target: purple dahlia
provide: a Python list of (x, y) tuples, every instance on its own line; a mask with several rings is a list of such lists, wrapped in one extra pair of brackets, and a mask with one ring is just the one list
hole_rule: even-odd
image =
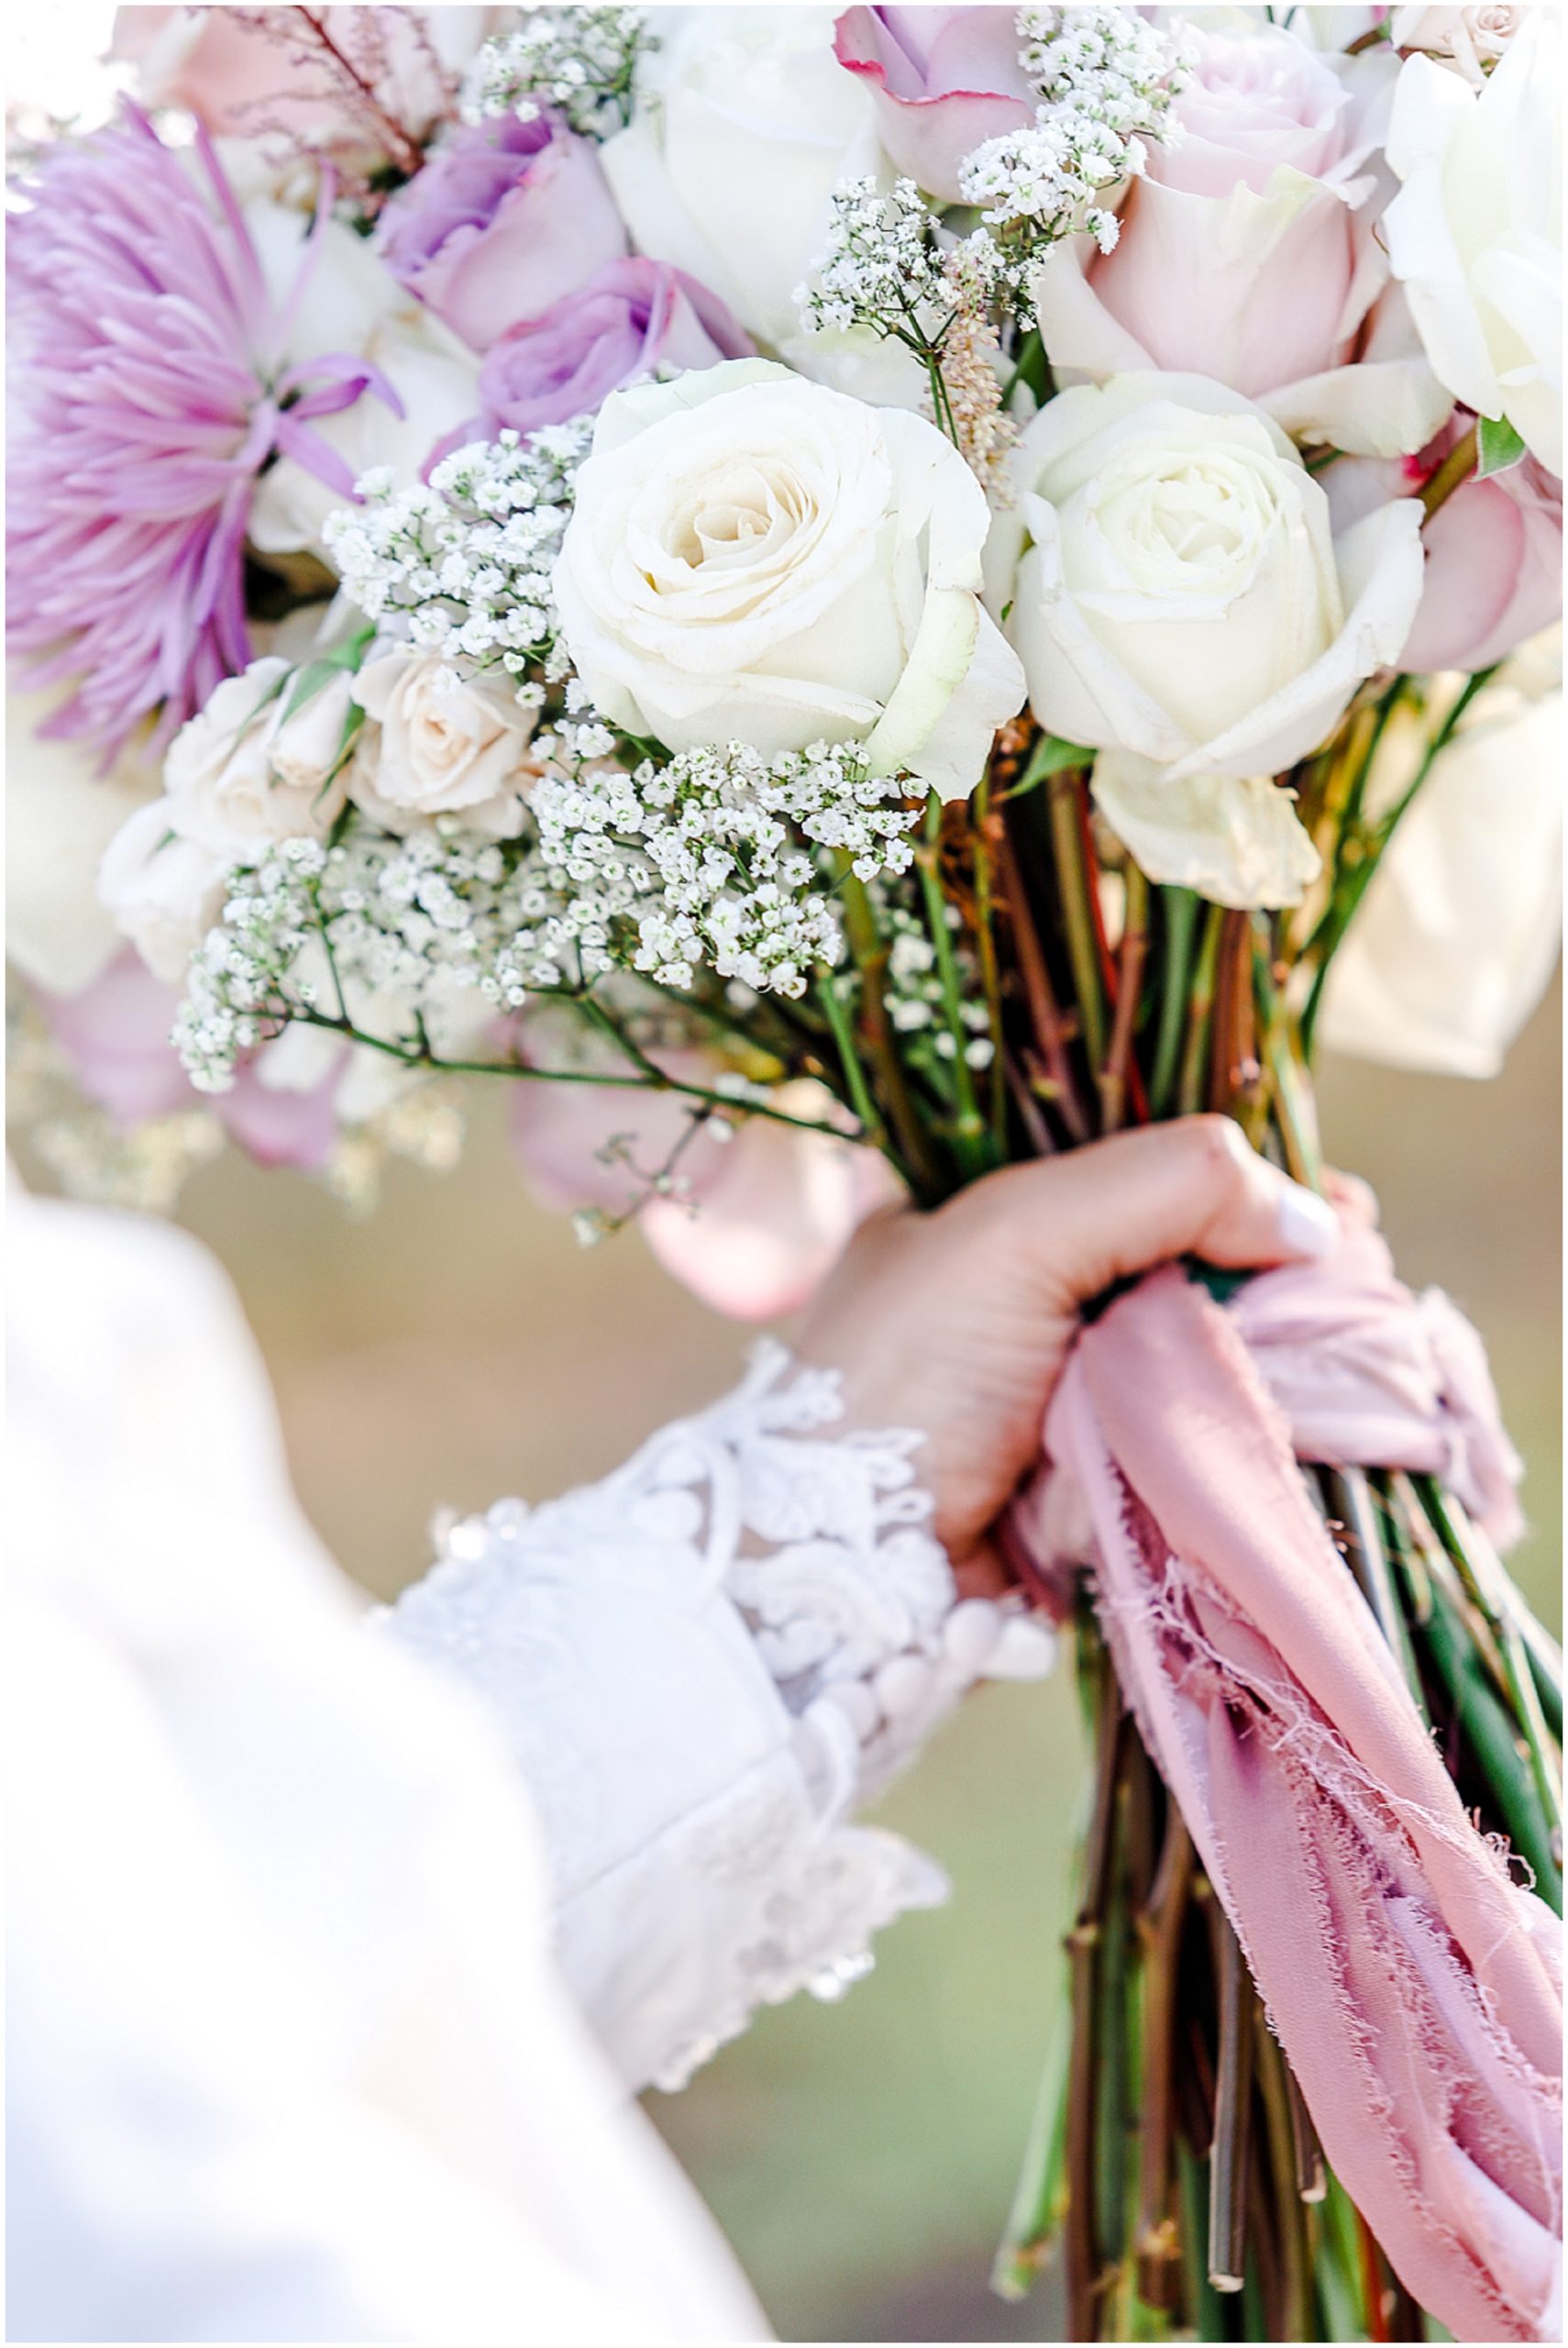
[[(354, 488), (346, 466), (310, 428), (310, 419), (346, 408), (368, 390), (400, 406), (385, 380), (363, 360), (337, 353), (287, 368), (283, 357), (293, 301), (273, 302), (237, 199), (204, 134), (198, 134), (194, 168), (162, 143), (146, 117), (129, 109), (125, 119), (83, 141), (61, 141), (48, 151), (6, 227), (16, 380), (11, 398), (7, 534), (10, 645), (36, 660), (28, 682), (72, 684), (43, 731), (92, 742), (108, 761), (155, 712), (160, 742), (251, 656), (244, 598), (244, 541), (257, 475), (275, 453), (294, 457), (348, 498)], [(302, 245), (301, 273), (314, 262), (314, 237)]]

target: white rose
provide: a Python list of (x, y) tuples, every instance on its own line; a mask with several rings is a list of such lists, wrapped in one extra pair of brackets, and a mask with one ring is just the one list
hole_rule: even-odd
[(801, 334), (795, 294), (823, 245), (832, 192), (838, 180), (874, 171), (878, 158), (871, 100), (833, 54), (836, 7), (807, 6), (788, 8), (679, 7), (658, 11), (658, 47), (638, 70), (638, 101), (629, 126), (604, 144), (601, 158), (613, 194), (638, 250), (683, 269), (716, 292), (747, 330), (778, 346)]
[(230, 863), (269, 841), (303, 835), (324, 836), (342, 807), (345, 791), (340, 767), (350, 705), (349, 677), (337, 674), (289, 715), (294, 671), (286, 660), (269, 655), (217, 687), (202, 710), (175, 735), (165, 758), (164, 781), (175, 829)]
[(98, 874), (98, 895), (122, 936), (128, 938), (155, 977), (173, 985), (182, 981), (192, 954), (222, 913), (227, 859), (177, 832), (171, 802), (163, 798), (140, 808), (119, 830), (103, 857)]
[(1023, 700), (1023, 672), (980, 603), (981, 555), (990, 517), (983, 492), (955, 449), (929, 422), (902, 411), (873, 409), (763, 360), (741, 360), (612, 395), (603, 407), (554, 575), (564, 637), (580, 673), (607, 718), (679, 749), (739, 739), (771, 756), (818, 741), (865, 741), (875, 774), (911, 773), (946, 797), (966, 795), (981, 774), (995, 730)]
[(1560, 477), (1562, 471), (1562, 372), (1561, 30), (1555, 7), (1533, 6), (1499, 63), (1478, 90), (1424, 54), (1411, 55), (1401, 67), (1387, 143), (1388, 162), (1404, 183), (1384, 216), (1390, 267), (1404, 283), (1434, 372), (1457, 399), (1487, 418), (1506, 417), (1539, 460)]
[(1399, 654), (1421, 592), (1420, 505), (1404, 498), (1380, 507), (1335, 539), (1327, 499), (1280, 428), (1248, 400), (1203, 377), (1142, 373), (1064, 393), (1024, 432), (1013, 462), (1021, 502), (995, 526), (987, 559), (993, 610), (1010, 604), (1009, 633), (1021, 655), (1035, 717), (1053, 734), (1099, 749), (1094, 790), (1104, 813), (1155, 880), (1179, 881), (1233, 905), (1293, 903), (1317, 866), (1286, 798), (1266, 781), (1319, 747), (1334, 727), (1360, 681)]
[(39, 732), (58, 703), (59, 693), (12, 692), (6, 705), (7, 855), (6, 875), (6, 954), (28, 980), (51, 993), (71, 996), (88, 989), (122, 947), (119, 928), (96, 892), (96, 872), (102, 855), (128, 816), (158, 793), (157, 770), (127, 754), (107, 776), (96, 773), (93, 753), (79, 741), (46, 737)]
[[(1396, 832), (1329, 971), (1318, 1034), (1331, 1047), (1397, 1067), (1472, 1078), (1491, 1078), (1545, 990), (1557, 959), (1562, 925), (1563, 726), (1561, 692), (1529, 703), (1512, 687), (1494, 687), (1480, 693), (1452, 745), (1442, 752)], [(1408, 785), (1411, 769), (1408, 744), (1399, 771)]]
[(360, 739), (349, 781), (349, 793), (361, 809), (390, 830), (403, 834), (444, 814), (460, 818), (465, 826), (500, 837), (515, 836), (523, 823), (523, 790), (535, 770), (525, 755), (537, 712), (516, 702), (514, 681), (503, 674), (465, 680), (437, 655), (395, 648), (368, 660), (353, 681), (353, 695), (377, 725)]

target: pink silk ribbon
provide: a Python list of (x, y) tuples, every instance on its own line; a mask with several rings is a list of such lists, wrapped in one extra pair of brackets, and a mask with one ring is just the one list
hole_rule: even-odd
[(1015, 1511), (1012, 1528), (1050, 1588), (1065, 1589), (1066, 1568), (1088, 1562), (1126, 1698), (1228, 1914), (1332, 2165), (1413, 2296), (1461, 2341), (1561, 2339), (1562, 2003), (1558, 1921), (1467, 1819), (1376, 1621), (1309, 1497), (1297, 1458), (1435, 1473), (1497, 1538), (1516, 1530), (1518, 1463), (1503, 1434), (1479, 1339), (1447, 1300), (1403, 1289), (1376, 1235), (1352, 1231), (1327, 1262), (1259, 1275), (1224, 1310), (1174, 1266), (1149, 1276), (1082, 1332), (1048, 1411), (1045, 1470)]

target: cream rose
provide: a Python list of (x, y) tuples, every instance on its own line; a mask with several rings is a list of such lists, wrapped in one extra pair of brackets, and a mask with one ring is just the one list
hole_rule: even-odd
[(608, 719), (679, 749), (740, 738), (768, 756), (825, 741), (864, 741), (877, 775), (911, 774), (946, 797), (964, 796), (979, 778), (996, 727), (1017, 712), (1025, 692), (1021, 665), (981, 605), (981, 556), (990, 516), (982, 490), (951, 444), (924, 419), (896, 410), (875, 410), (764, 360), (741, 360), (614, 394), (604, 405), (556, 568), (555, 587), (565, 640), (580, 673)]
[(1325, 496), (1280, 428), (1250, 402), (1204, 377), (1140, 373), (1062, 393), (1026, 429), (1013, 460), (1021, 502), (997, 523), (987, 561), (994, 609), (1009, 608), (1008, 631), (1021, 655), (1035, 717), (1055, 735), (1100, 749), (1094, 786), (1102, 809), (1155, 879), (1199, 887), (1220, 902), (1259, 905), (1294, 902), (1317, 865), (1286, 800), (1267, 780), (1318, 747), (1333, 728), (1360, 681), (1399, 654), (1421, 593), (1420, 505), (1404, 498), (1378, 508), (1336, 540)]
[(1384, 227), (1392, 272), (1401, 279), (1435, 374), (1460, 402), (1488, 418), (1506, 417), (1538, 459), (1558, 476), (1562, 474), (1562, 364), (1561, 28), (1555, 7), (1531, 6), (1497, 65), (1479, 89), (1421, 53), (1408, 58), (1400, 70), (1387, 143), (1387, 161), (1404, 183), (1385, 215)]
[[(1331, 1047), (1397, 1067), (1486, 1079), (1500, 1071), (1507, 1050), (1540, 1000), (1557, 960), (1562, 925), (1563, 721), (1561, 691), (1533, 700), (1503, 679), (1476, 697), (1452, 745), (1440, 755), (1387, 848), (1329, 972), (1318, 1035)], [(1407, 787), (1419, 744), (1402, 737), (1391, 726), (1373, 780), (1378, 800)]]
[(359, 806), (391, 831), (403, 833), (446, 815), (495, 837), (513, 837), (523, 826), (523, 791), (534, 772), (525, 754), (537, 713), (517, 703), (513, 681), (504, 674), (465, 679), (438, 656), (396, 648), (368, 660), (352, 683), (353, 696), (374, 723), (359, 743), (348, 781), (349, 794)]
[(242, 675), (220, 682), (201, 712), (176, 734), (165, 757), (164, 780), (173, 829), (230, 862), (269, 841), (301, 835), (324, 836), (341, 809), (345, 795), (340, 769), (349, 710), (348, 674), (335, 675), (298, 708), (290, 711), (294, 670), (287, 660), (272, 655), (252, 662)]

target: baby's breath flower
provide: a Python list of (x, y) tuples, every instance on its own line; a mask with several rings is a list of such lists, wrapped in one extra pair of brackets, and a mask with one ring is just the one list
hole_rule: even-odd
[[(326, 526), (326, 542), (347, 594), (376, 624), (381, 637), (437, 653), (465, 674), (498, 664), (521, 680), (531, 667), (558, 678), (566, 669), (555, 644), (558, 622), (551, 585), (555, 559), (570, 514), (576, 474), (592, 437), (591, 417), (537, 430), (525, 445), (513, 430), (456, 451), (434, 469), (429, 482), (394, 491), (384, 471), (368, 475), (358, 485), (365, 504), (332, 514)], [(535, 684), (518, 697), (540, 697)]]
[(933, 217), (912, 179), (902, 178), (885, 194), (871, 176), (841, 181), (832, 193), (825, 251), (812, 265), (812, 280), (795, 294), (807, 331), (823, 333), (862, 326), (924, 350), (939, 341), (951, 308)]
[(471, 123), (510, 112), (524, 121), (534, 119), (547, 105), (561, 115), (572, 129), (588, 136), (607, 137), (628, 122), (638, 59), (658, 44), (640, 8), (546, 6), (527, 9), (520, 25), (486, 41), (470, 72), (463, 113)]
[(703, 968), (756, 991), (795, 996), (806, 991), (814, 966), (837, 963), (845, 948), (834, 902), (822, 886), (822, 850), (847, 859), (862, 879), (903, 871), (913, 858), (909, 834), (918, 817), (896, 786), (872, 777), (856, 747), (820, 744), (770, 759), (742, 744), (685, 751), (662, 767), (648, 760), (633, 771), (577, 759), (570, 741), (532, 796), (542, 894), (540, 923), (517, 947), (535, 954), (545, 970), (578, 964), (587, 976), (622, 963), (668, 987), (689, 988)]
[(1066, 236), (1087, 229), (1108, 252), (1120, 234), (1111, 205), (1095, 199), (1146, 168), (1146, 141), (1171, 138), (1170, 105), (1189, 73), (1186, 44), (1127, 8), (1112, 6), (1023, 8), (1017, 12), (1021, 61), (1041, 95), (1034, 123), (984, 143), (960, 166), (959, 183), (966, 201), (977, 205), (1006, 258), (1015, 294), (1023, 295), (1030, 271)]

